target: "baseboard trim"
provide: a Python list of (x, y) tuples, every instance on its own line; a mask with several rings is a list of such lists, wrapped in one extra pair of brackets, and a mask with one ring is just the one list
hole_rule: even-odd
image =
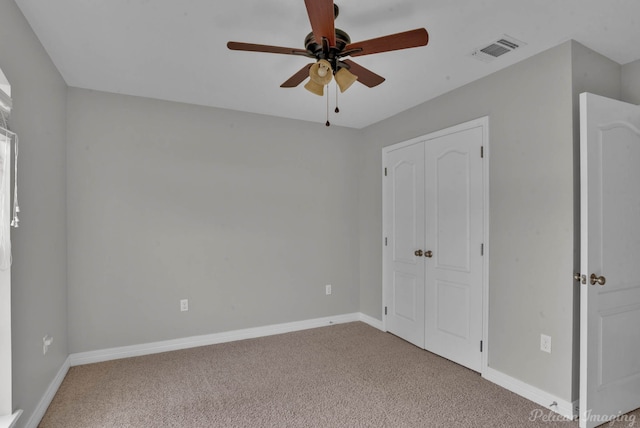
[(27, 428), (37, 428), (46, 411), (63, 381), (70, 367), (70, 359), (68, 356), (50, 384), (38, 404), (36, 408), (24, 426)]
[(158, 353), (229, 342), (297, 331), (343, 323), (362, 321), (374, 326), (377, 320), (360, 313), (347, 314), (294, 322), (237, 330), (219, 333), (149, 343), (84, 352), (70, 354), (69, 358), (71, 366), (87, 364)]
[(383, 322), (365, 314), (361, 313), (358, 314), (359, 318), (359, 321), (361, 321), (379, 330), (384, 331), (384, 329)]
[(23, 410), (19, 409), (12, 414), (0, 416), (0, 428), (14, 428), (16, 423), (20, 416), (23, 412)]
[(482, 374), (482, 377), (502, 387), (523, 397), (540, 405), (544, 408), (559, 414), (566, 418), (574, 421), (577, 417), (577, 402), (573, 403), (559, 398), (549, 393), (494, 369), (487, 367)]

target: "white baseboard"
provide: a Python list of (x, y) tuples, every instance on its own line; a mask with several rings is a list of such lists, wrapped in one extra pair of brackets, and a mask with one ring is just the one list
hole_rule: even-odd
[(36, 428), (40, 422), (64, 379), (70, 367), (70, 359), (68, 356), (52, 381), (39, 402), (36, 408), (24, 426), (27, 428)]
[(383, 324), (383, 322), (365, 314), (361, 313), (359, 313), (359, 321), (361, 321), (379, 330), (384, 331)]
[(349, 322), (362, 321), (376, 327), (377, 320), (360, 313), (348, 314), (266, 326), (198, 336), (114, 348), (69, 354), (70, 366), (87, 364), (158, 353), (235, 341), (291, 332)]
[(559, 398), (549, 393), (503, 373), (494, 369), (487, 367), (482, 374), (482, 377), (502, 387), (523, 397), (540, 405), (544, 408), (559, 414), (571, 420), (575, 420), (578, 416), (577, 409), (577, 402), (573, 403)]
[(18, 419), (23, 412), (21, 409), (16, 411), (13, 414), (0, 416), (0, 428), (13, 428), (17, 422)]

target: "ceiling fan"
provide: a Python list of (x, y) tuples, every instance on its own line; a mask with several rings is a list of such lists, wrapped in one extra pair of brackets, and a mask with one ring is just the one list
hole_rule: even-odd
[(312, 29), (304, 41), (305, 49), (292, 48), (228, 41), (227, 47), (232, 50), (272, 53), (301, 56), (313, 58), (317, 61), (306, 65), (280, 86), (286, 88), (296, 87), (308, 77), (311, 78), (304, 88), (318, 95), (323, 95), (323, 88), (334, 78), (342, 93), (356, 80), (368, 87), (376, 87), (386, 79), (345, 57), (355, 57), (427, 45), (429, 37), (426, 29), (422, 28), (353, 43), (345, 31), (335, 28), (334, 22), (339, 13), (339, 7), (330, 0), (304, 0)]

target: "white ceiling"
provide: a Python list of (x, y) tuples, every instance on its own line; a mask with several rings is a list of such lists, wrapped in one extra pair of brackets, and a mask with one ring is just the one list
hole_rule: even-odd
[[(325, 123), (326, 99), (311, 94), (302, 87), (283, 89), (278, 86), (310, 60), (303, 57), (227, 50), (225, 43), (229, 40), (304, 49), (304, 38), (311, 31), (303, 0), (233, 0), (225, 1), (199, 0), (15, 0), (69, 86), (259, 113)], [(640, 0), (337, 0), (341, 10), (335, 26), (348, 32), (353, 42), (422, 27), (428, 30), (431, 42), (425, 47), (358, 57), (354, 61), (388, 79), (381, 85), (371, 89), (357, 83), (339, 97), (340, 115), (331, 114), (331, 124), (356, 128), (365, 127), (572, 38), (622, 65), (640, 58)], [(488, 64), (468, 56), (475, 49), (495, 41), (504, 34), (523, 41), (527, 45)], [(331, 88), (331, 112), (336, 101)]]

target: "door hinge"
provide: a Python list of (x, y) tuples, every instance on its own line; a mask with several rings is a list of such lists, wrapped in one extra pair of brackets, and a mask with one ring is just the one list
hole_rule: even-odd
[(481, 247), (481, 256), (485, 255), (484, 254), (484, 245), (482, 242)]
[(388, 239), (389, 238), (385, 237), (385, 246), (389, 245), (388, 244)]
[(481, 158), (484, 158), (484, 148), (485, 147), (481, 146), (480, 154)]
[(387, 169), (385, 166), (384, 171), (384, 175), (387, 176)]
[(480, 352), (483, 352), (483, 342), (481, 339), (480, 344)]
[(387, 315), (387, 306), (385, 306), (384, 311), (384, 315)]

